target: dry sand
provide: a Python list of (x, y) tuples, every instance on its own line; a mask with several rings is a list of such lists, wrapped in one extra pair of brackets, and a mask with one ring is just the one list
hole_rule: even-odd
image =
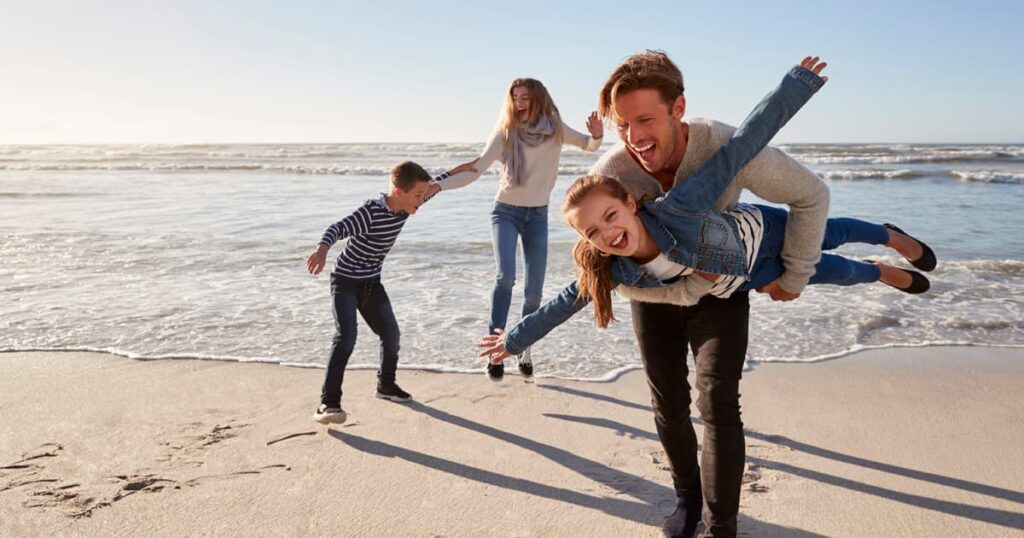
[[(659, 536), (661, 520), (675, 505), (641, 372), (632, 372), (611, 383), (584, 383), (545, 379), (529, 385), (514, 376), (497, 385), (480, 376), (399, 370), (399, 382), (418, 399), (406, 406), (373, 398), (374, 372), (356, 371), (347, 374), (344, 402), (350, 423), (330, 429), (310, 421), (324, 371), (259, 364), (194, 361), (140, 361), (89, 353), (0, 353), (0, 536), (86, 535), (445, 536)], [(758, 364), (741, 384), (748, 453), (739, 531), (746, 536), (1022, 536), (1024, 521), (1024, 349), (952, 348), (878, 350), (819, 364)]]

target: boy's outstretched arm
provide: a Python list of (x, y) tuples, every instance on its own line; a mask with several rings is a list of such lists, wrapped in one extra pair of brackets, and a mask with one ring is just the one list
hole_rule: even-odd
[(685, 181), (678, 181), (666, 195), (666, 202), (683, 210), (691, 212), (699, 212), (713, 209), (715, 203), (740, 170), (756, 156), (828, 79), (818, 75), (827, 64), (819, 61), (819, 57), (808, 57), (790, 70), (777, 87), (764, 97), (743, 122), (726, 145), (718, 149), (713, 156)]
[(307, 269), (310, 274), (318, 275), (326, 265), (326, 255), (329, 249), (330, 248), (321, 243), (316, 246), (314, 251), (307, 257)]
[(326, 255), (331, 246), (340, 239), (367, 232), (372, 222), (372, 214), (364, 204), (340, 221), (328, 226), (314, 250), (307, 258), (307, 271), (311, 274), (316, 275), (320, 273), (326, 264)]

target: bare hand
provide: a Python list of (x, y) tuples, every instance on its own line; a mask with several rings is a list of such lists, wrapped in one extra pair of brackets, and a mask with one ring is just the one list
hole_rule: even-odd
[(596, 139), (603, 137), (603, 124), (600, 119), (597, 112), (593, 110), (586, 121), (586, 126), (592, 137)]
[(430, 199), (442, 190), (438, 183), (431, 183), (428, 187), (425, 195), (424, 196), (425, 201)]
[(307, 269), (310, 274), (316, 275), (320, 273), (326, 264), (326, 260), (327, 248), (321, 244), (316, 247), (316, 249), (307, 259)]
[(497, 334), (487, 336), (481, 339), (477, 345), (483, 351), (478, 355), (481, 357), (489, 357), (489, 364), (498, 364), (506, 358), (510, 357), (510, 353), (506, 350), (504, 342), (505, 334), (504, 330), (500, 329), (495, 329)]
[(819, 56), (813, 56), (815, 57), (807, 56), (798, 65), (811, 71), (822, 78), (823, 82), (828, 82), (828, 77), (819, 75), (828, 64), (825, 62), (819, 62)]
[(768, 284), (757, 289), (756, 291), (760, 293), (767, 293), (771, 297), (773, 301), (791, 301), (799, 297), (801, 293), (792, 293), (782, 288), (782, 287), (778, 278)]
[(449, 170), (449, 175), (457, 174), (463, 172), (471, 172), (475, 173), (479, 171), (474, 166), (479, 159), (479, 157), (473, 160), (466, 163), (461, 164)]

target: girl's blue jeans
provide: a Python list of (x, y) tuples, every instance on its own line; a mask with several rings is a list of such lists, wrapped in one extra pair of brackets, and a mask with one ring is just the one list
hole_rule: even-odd
[[(782, 275), (784, 268), (781, 255), (788, 212), (776, 207), (758, 205), (764, 221), (764, 236), (749, 281), (741, 287), (740, 291), (756, 289), (770, 283)], [(878, 281), (880, 277), (880, 270), (876, 265), (823, 252), (809, 283), (847, 286)], [(829, 218), (827, 222), (822, 247), (823, 251), (835, 249), (847, 243), (885, 244), (888, 240), (888, 230), (880, 225), (853, 218)]]

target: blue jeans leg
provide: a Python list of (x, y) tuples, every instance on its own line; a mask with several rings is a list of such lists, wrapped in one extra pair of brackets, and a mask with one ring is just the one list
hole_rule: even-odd
[(395, 382), (400, 345), (400, 331), (391, 303), (379, 277), (375, 277), (366, 283), (359, 306), (359, 311), (369, 327), (380, 339), (380, 363), (377, 375), (379, 384), (387, 384)]
[(528, 208), (528, 215), (522, 230), (522, 239), (524, 258), (525, 286), (524, 285), (525, 296), (522, 308), (522, 318), (538, 310), (541, 304), (545, 277), (548, 248), (548, 223), (547, 206)]
[[(757, 206), (761, 211), (764, 224), (764, 235), (754, 267), (751, 272), (751, 278), (740, 290), (756, 289), (769, 283), (780, 277), (784, 270), (781, 255), (788, 213), (782, 209), (766, 206)], [(821, 259), (815, 267), (816, 271), (809, 281), (810, 284), (830, 284), (847, 286), (878, 281), (880, 277), (880, 271), (875, 265), (832, 254), (823, 253)], [(888, 232), (883, 226), (852, 218), (829, 218), (827, 222), (821, 250), (831, 250), (848, 243), (884, 244), (888, 239)]]
[(359, 297), (358, 281), (344, 277), (331, 274), (332, 309), (335, 325), (335, 333), (333, 338), (329, 360), (322, 389), (321, 403), (334, 407), (339, 406), (342, 393), (341, 388), (343, 382), (344, 372), (356, 342), (357, 326), (356, 314)]
[(488, 330), (489, 334), (495, 334), (496, 329), (505, 329), (515, 280), (516, 264), (516, 248), (521, 227), (520, 208), (498, 202), (491, 213), (491, 226), (492, 244), (495, 258), (496, 270), (495, 281), (491, 297), (491, 309)]
[(881, 274), (880, 270), (876, 265), (851, 259), (836, 255), (823, 253), (818, 263), (815, 267), (816, 271), (809, 281), (810, 284), (829, 284), (845, 286), (874, 282), (879, 281)]
[(850, 218), (831, 218), (827, 220), (825, 235), (822, 246), (822, 250), (832, 250), (846, 243), (859, 243), (879, 245), (884, 245), (888, 240), (888, 231), (883, 226), (858, 219)]

